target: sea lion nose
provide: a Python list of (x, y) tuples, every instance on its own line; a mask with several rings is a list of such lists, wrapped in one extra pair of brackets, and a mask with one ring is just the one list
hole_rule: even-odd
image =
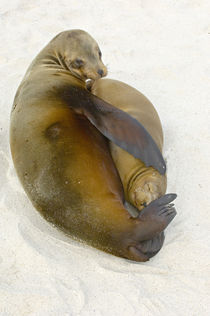
[(102, 71), (104, 70), (100, 69), (98, 70), (98, 74), (102, 77), (104, 72)]

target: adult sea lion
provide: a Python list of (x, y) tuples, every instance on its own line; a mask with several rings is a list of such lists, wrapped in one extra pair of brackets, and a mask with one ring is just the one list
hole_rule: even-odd
[[(140, 210), (142, 209), (152, 201), (165, 194), (166, 190), (166, 176), (159, 173), (158, 171), (151, 167), (146, 167), (144, 163), (110, 141), (110, 146), (112, 157), (118, 170), (124, 189), (126, 199), (132, 204)], [(161, 123), (157, 112), (152, 104), (142, 93), (130, 86), (120, 81), (108, 79), (100, 79), (95, 81), (91, 89), (94, 94), (107, 102), (124, 111), (140, 122), (150, 134), (156, 143), (162, 153), (163, 141), (163, 133)]]
[(80, 30), (73, 30), (60, 33), (40, 52), (30, 66), (16, 94), (11, 115), (10, 143), (13, 160), (19, 178), (29, 198), (40, 213), (48, 220), (72, 236), (87, 242), (93, 246), (118, 256), (138, 261), (145, 261), (159, 251), (163, 242), (162, 232), (174, 217), (177, 212), (169, 203), (176, 198), (175, 194), (166, 195), (148, 205), (137, 218), (132, 218), (124, 207), (123, 188), (118, 174), (110, 154), (107, 138), (111, 140), (144, 161), (148, 165), (152, 165), (161, 172), (165, 173), (165, 165), (161, 153), (153, 140), (146, 130), (134, 119), (127, 114), (93, 95), (86, 89), (85, 81), (88, 77), (94, 80), (106, 75), (106, 68), (101, 60), (101, 53), (97, 44), (93, 38), (85, 32)]

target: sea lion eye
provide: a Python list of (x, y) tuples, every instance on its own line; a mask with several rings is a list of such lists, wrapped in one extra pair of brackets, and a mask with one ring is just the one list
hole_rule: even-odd
[(100, 50), (99, 51), (99, 56), (101, 59), (102, 55), (102, 54)]
[(72, 65), (74, 68), (80, 68), (84, 65), (84, 61), (80, 59), (77, 58), (76, 61), (75, 59)]

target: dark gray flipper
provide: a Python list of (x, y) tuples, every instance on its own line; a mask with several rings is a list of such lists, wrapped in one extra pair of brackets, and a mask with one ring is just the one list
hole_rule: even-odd
[(139, 220), (139, 231), (140, 232), (136, 231), (136, 235), (138, 236), (138, 240), (142, 241), (145, 240), (150, 240), (166, 228), (176, 215), (176, 211), (173, 204), (169, 204), (178, 196), (175, 194), (167, 194), (153, 201), (146, 207), (141, 211), (137, 219), (138, 222)]
[(153, 239), (147, 240), (140, 242), (135, 246), (133, 246), (129, 247), (129, 251), (131, 255), (132, 254), (134, 260), (142, 262), (148, 261), (150, 258), (154, 256), (159, 252), (163, 245), (165, 239), (164, 232), (160, 232), (162, 233), (157, 234)]
[(163, 244), (164, 240), (164, 236), (163, 231), (173, 219), (176, 215), (176, 211), (173, 204), (169, 204), (178, 196), (175, 194), (166, 194), (160, 198), (155, 200), (142, 210), (137, 218), (133, 219), (135, 223), (136, 227), (133, 234), (128, 234), (128, 243), (131, 243), (131, 246), (128, 246), (129, 254), (129, 259), (130, 257), (134, 260), (139, 261), (146, 261), (157, 253), (161, 248)]
[(86, 90), (72, 86), (66, 91), (64, 90), (62, 95), (68, 103), (68, 104), (74, 111), (87, 117), (88, 120), (105, 136), (110, 140), (137, 158), (143, 161), (146, 166), (152, 166), (162, 174), (166, 173), (166, 166), (160, 150), (150, 135), (142, 125), (135, 119), (126, 113), (97, 97)]
[(165, 238), (164, 232), (160, 232), (162, 233), (157, 234), (154, 238), (146, 241), (141, 242), (137, 245), (137, 249), (138, 249), (148, 257), (150, 258), (157, 254), (159, 252), (163, 245)]

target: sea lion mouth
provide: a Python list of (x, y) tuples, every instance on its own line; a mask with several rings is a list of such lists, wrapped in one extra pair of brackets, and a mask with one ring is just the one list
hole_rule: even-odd
[(99, 79), (102, 77), (98, 74), (92, 76), (88, 74), (83, 74), (85, 73), (81, 74), (81, 75), (76, 72), (70, 68), (69, 70), (72, 75), (77, 78), (84, 82), (89, 81), (87, 80), (95, 82), (94, 81)]

